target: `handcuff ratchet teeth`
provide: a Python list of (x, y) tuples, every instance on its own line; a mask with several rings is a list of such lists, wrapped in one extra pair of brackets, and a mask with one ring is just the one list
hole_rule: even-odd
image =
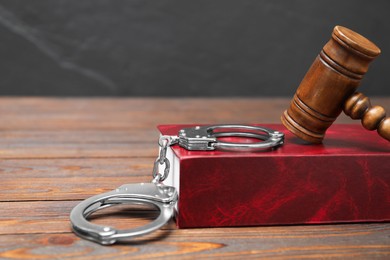
[[(177, 190), (173, 186), (164, 185), (163, 182), (169, 173), (170, 169), (170, 163), (166, 156), (167, 147), (177, 144), (188, 150), (204, 150), (253, 151), (257, 151), (277, 147), (283, 144), (284, 138), (284, 134), (274, 130), (262, 127), (243, 125), (213, 125), (211, 126), (199, 126), (188, 128), (184, 128), (178, 132), (178, 136), (161, 136), (159, 140), (160, 152), (159, 156), (156, 160), (153, 172), (153, 179), (151, 183), (126, 184), (121, 186), (115, 190), (101, 194), (96, 195), (85, 200), (74, 207), (70, 215), (70, 219), (73, 231), (80, 237), (105, 245), (109, 245), (121, 241), (128, 241), (132, 239), (152, 232), (164, 226), (175, 214), (175, 207), (178, 200)], [(151, 222), (143, 226), (131, 229), (123, 230), (118, 230), (109, 226), (103, 226), (91, 223), (88, 219), (95, 211), (122, 204), (136, 204), (151, 205), (157, 208), (160, 212), (159, 216)], [(244, 137), (253, 138), (261, 140), (260, 142), (250, 143), (243, 143), (223, 142), (216, 139), (220, 137)], [(159, 166), (165, 166), (163, 175), (159, 171)], [(218, 131), (219, 128), (226, 131)]]

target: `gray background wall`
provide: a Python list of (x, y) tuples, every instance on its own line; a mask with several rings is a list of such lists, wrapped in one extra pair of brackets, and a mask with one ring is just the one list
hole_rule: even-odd
[(38, 0), (32, 1), (10, 0), (0, 0), (0, 95), (113, 96), (291, 96), (322, 46), (327, 42), (334, 26), (340, 24), (355, 30), (369, 38), (381, 48), (383, 53), (372, 65), (360, 89), (368, 95), (384, 96), (390, 94), (390, 0), (366, 1), (337, 0), (323, 1), (301, 0), (288, 1), (232, 0), (126, 0)]

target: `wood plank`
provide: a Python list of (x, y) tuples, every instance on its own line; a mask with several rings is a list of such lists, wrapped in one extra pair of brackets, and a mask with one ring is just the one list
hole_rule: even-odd
[(43, 145), (52, 144), (104, 144), (127, 143), (156, 143), (159, 133), (157, 127), (147, 128), (141, 130), (137, 129), (116, 130), (115, 129), (107, 131), (103, 130), (59, 130), (54, 131), (46, 130), (33, 131), (27, 130), (6, 130), (0, 131), (0, 145), (2, 146), (8, 144), (45, 144)]
[[(196, 99), (192, 98), (168, 99), (134, 99), (129, 98), (125, 99), (95, 98), (84, 99), (31, 98), (22, 99), (12, 98), (0, 98), (0, 112), (2, 116), (2, 130), (29, 130), (33, 131), (42, 130), (106, 130), (154, 128), (157, 124), (190, 123), (279, 123), (280, 114), (288, 107), (290, 100), (285, 98), (259, 99), (240, 98), (220, 99)], [(389, 112), (390, 108), (390, 99), (377, 98), (372, 100), (373, 104), (382, 104)], [(341, 115), (338, 122), (357, 123)]]
[(259, 111), (263, 110), (267, 104), (273, 109), (262, 118), (262, 122), (278, 122), (281, 113), (289, 101), (285, 99), (280, 99), (279, 103), (274, 102), (248, 99), (136, 99), (106, 99), (102, 98), (96, 99), (37, 99), (18, 100), (18, 107), (14, 106), (12, 99), (5, 99), (0, 108), (0, 113), (2, 114), (3, 130), (13, 129), (46, 130), (60, 129), (65, 130), (84, 129), (103, 130), (154, 127), (159, 124), (184, 123), (206, 123), (241, 122), (245, 118), (245, 122), (259, 122)]
[[(0, 133), (0, 158), (77, 158), (93, 157), (97, 158), (114, 157), (154, 156), (154, 145), (158, 135), (155, 125), (174, 123), (218, 123), (235, 122), (252, 123), (256, 122), (279, 123), (280, 114), (290, 102), (286, 99), (166, 99), (69, 99), (58, 99), (52, 98), (46, 99), (36, 98), (28, 99), (0, 98), (2, 102), (0, 108), (3, 122)], [(341, 116), (337, 122), (360, 123)], [(390, 105), (390, 99), (379, 99), (380, 102)], [(18, 106), (14, 106), (17, 99)]]
[(86, 112), (96, 113), (96, 111), (100, 111), (113, 114), (124, 111), (147, 112), (154, 112), (151, 114), (161, 111), (172, 111), (172, 108), (180, 108), (184, 111), (207, 111), (215, 108), (222, 109), (232, 108), (232, 104), (240, 106), (240, 110), (250, 111), (256, 108), (267, 106), (271, 108), (279, 107), (290, 103), (290, 98), (196, 98), (188, 98), (184, 97), (176, 98), (109, 98), (105, 97), (93, 98), (51, 98), (29, 97), (25, 98), (15, 97), (0, 97), (0, 110), (18, 114), (22, 112), (29, 114), (39, 113), (42, 114), (50, 114), (63, 113), (72, 114)]
[[(177, 230), (172, 222), (161, 230), (142, 241), (105, 247), (78, 238), (70, 232), (69, 212), (80, 200), (95, 194), (111, 190), (125, 183), (149, 181), (154, 159), (157, 154), (156, 140), (158, 135), (155, 126), (159, 124), (182, 123), (278, 123), (281, 112), (288, 107), (290, 100), (285, 98), (265, 99), (234, 98), (228, 99), (210, 99), (110, 98), (65, 99), (61, 98), (14, 98), (0, 97), (0, 112), (2, 116), (2, 125), (0, 129), (0, 176), (1, 180), (0, 199), (0, 258), (21, 259), (47, 259), (71, 257), (85, 259), (114, 258), (124, 259), (177, 258), (268, 258), (310, 258), (327, 257), (390, 258), (390, 224), (364, 224), (233, 228)], [(101, 224), (113, 223), (120, 228), (144, 224), (155, 216), (156, 212), (139, 208), (134, 212), (114, 210), (96, 214), (94, 221)], [(390, 112), (390, 98), (374, 98), (371, 103), (383, 105)], [(342, 115), (338, 118), (337, 123), (359, 123)], [(109, 217), (103, 218), (102, 213), (107, 213)]]
[[(63, 201), (59, 202), (49, 201), (36, 201), (32, 202), (4, 202), (0, 203), (1, 210), (0, 221), (0, 235), (19, 234), (54, 233), (58, 233), (71, 232), (69, 217), (71, 210), (81, 201)], [(108, 225), (120, 229), (127, 229), (133, 227), (144, 225), (157, 217), (158, 211), (145, 207), (127, 205), (123, 206), (117, 206), (94, 213), (91, 220), (94, 223), (101, 225)], [(175, 225), (173, 222), (165, 228), (175, 229)]]
[(0, 190), (0, 201), (46, 200), (71, 200), (84, 199), (92, 195), (112, 190), (126, 183), (150, 182), (153, 165), (155, 158), (151, 157), (149, 158), (118, 158), (96, 159), (87, 158), (75, 159), (36, 159), (0, 160), (0, 174), (2, 187)]
[(45, 143), (40, 144), (38, 143), (12, 143), (0, 145), (0, 159), (6, 159), (19, 158), (23, 159), (36, 158), (94, 158), (140, 157), (156, 157), (158, 149), (157, 142), (157, 136), (154, 143), (147, 142), (141, 143), (110, 143), (106, 144), (92, 143)]
[(266, 258), (293, 258), (297, 259), (326, 257), (327, 258), (353, 258), (366, 259), (375, 257), (385, 259), (390, 257), (390, 246), (388, 242), (389, 225), (371, 224), (356, 224), (352, 225), (293, 226), (281, 227), (231, 228), (174, 230), (175, 231), (161, 230), (144, 240), (140, 240), (108, 247), (101, 246), (95, 243), (80, 239), (69, 233), (7, 235), (0, 236), (0, 257), (7, 259), (47, 259), (72, 257), (80, 259), (151, 259), (155, 258), (162, 259), (178, 258), (182, 259), (203, 258), (219, 259)]

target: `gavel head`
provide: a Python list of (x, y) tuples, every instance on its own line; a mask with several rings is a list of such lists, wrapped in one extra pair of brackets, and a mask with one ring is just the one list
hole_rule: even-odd
[(281, 118), (283, 124), (293, 133), (302, 139), (312, 143), (321, 143), (324, 137), (326, 131), (336, 119), (343, 109), (344, 104), (349, 97), (354, 93), (363, 77), (367, 71), (370, 63), (374, 58), (380, 54), (380, 49), (373, 43), (359, 34), (349, 29), (340, 26), (336, 26), (333, 31), (332, 36), (328, 43), (324, 46), (302, 81), (295, 94), (288, 109), (283, 114)]

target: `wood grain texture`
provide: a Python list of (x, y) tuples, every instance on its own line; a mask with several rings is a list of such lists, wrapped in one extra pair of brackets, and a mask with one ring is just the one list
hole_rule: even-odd
[[(0, 189), (0, 201), (55, 200), (83, 199), (89, 196), (114, 189), (125, 183), (149, 182), (155, 158), (150, 157), (120, 158), (103, 159), (94, 157), (95, 158), (71, 159), (29, 159), (7, 160), (0, 161), (0, 170), (2, 178), (2, 189)], [(154, 147), (154, 154), (158, 153), (156, 147)]]
[(131, 243), (117, 245), (108, 247), (80, 239), (69, 233), (32, 234), (24, 235), (5, 235), (0, 237), (0, 257), (7, 259), (48, 259), (73, 257), (79, 259), (178, 259), (193, 259), (197, 258), (228, 259), (246, 258), (257, 259), (261, 258), (284, 259), (301, 259), (306, 258), (317, 259), (322, 257), (327, 258), (355, 258), (366, 259), (376, 257), (380, 259), (386, 259), (390, 254), (390, 249), (388, 241), (389, 228), (383, 225), (377, 224), (373, 225), (308, 226), (272, 227), (234, 228), (208, 229), (188, 229), (167, 231), (162, 229), (149, 237), (147, 241), (135, 241)]
[[(326, 131), (337, 118), (342, 111), (346, 100), (351, 97), (358, 87), (368, 69), (370, 64), (380, 53), (380, 49), (373, 43), (361, 35), (347, 28), (340, 26), (336, 26), (333, 31), (331, 39), (325, 45), (311, 66), (300, 84), (288, 109), (283, 113), (281, 118), (284, 125), (293, 133), (300, 138), (311, 143), (321, 143), (325, 136)], [(371, 110), (375, 115), (372, 119), (371, 112), (362, 122), (365, 128), (372, 130), (377, 128), (372, 125), (381, 119), (379, 114)]]
[[(157, 154), (156, 142), (158, 133), (155, 126), (159, 124), (180, 123), (278, 123), (280, 113), (288, 106), (289, 100), (284, 99), (111, 99), (0, 98), (0, 113), (3, 119), (0, 128), (0, 259), (62, 259), (66, 258), (87, 259), (154, 259), (228, 258), (308, 258), (331, 257), (338, 258), (390, 258), (390, 224), (365, 224), (288, 226), (178, 230), (172, 221), (161, 230), (141, 240), (107, 247), (80, 239), (71, 233), (68, 215), (75, 204), (91, 195), (111, 190), (124, 183), (149, 181), (154, 159)], [(134, 211), (113, 208), (106, 218), (97, 213), (93, 221), (100, 223), (115, 223), (119, 228), (141, 225), (155, 216), (155, 211), (139, 208)], [(372, 98), (373, 102), (382, 104), (386, 109), (390, 109), (390, 98)], [(345, 117), (339, 117), (337, 122), (357, 123)]]
[(363, 126), (368, 130), (377, 130), (378, 134), (390, 142), (390, 117), (386, 117), (386, 112), (383, 107), (379, 106), (372, 106), (370, 101), (368, 97), (359, 92), (355, 92), (345, 103), (343, 109), (344, 113), (354, 119), (360, 119)]

